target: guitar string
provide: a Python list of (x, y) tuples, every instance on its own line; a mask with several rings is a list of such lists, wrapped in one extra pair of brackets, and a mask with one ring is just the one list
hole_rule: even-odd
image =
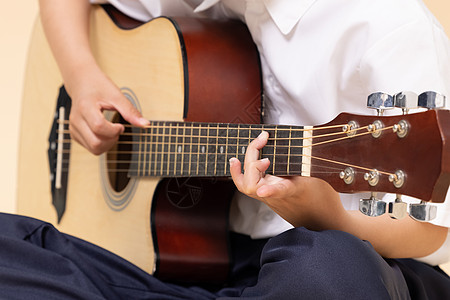
[[(323, 130), (328, 129), (341, 128), (349, 124), (322, 126), (320, 126), (305, 129), (300, 126), (291, 125), (283, 125), (261, 124), (244, 124), (249, 127), (229, 127), (232, 126), (245, 126), (241, 124), (229, 123), (198, 123), (190, 122), (192, 123), (178, 122), (169, 122), (159, 121), (164, 123), (165, 125), (152, 124), (147, 126), (141, 127), (137, 127), (133, 125), (127, 124), (122, 124), (125, 128), (146, 129), (178, 129), (182, 128), (191, 129), (228, 129), (226, 128), (234, 129), (249, 130), (266, 129), (268, 130), (277, 128), (278, 131), (289, 131), (291, 130), (302, 131)], [(195, 126), (172, 127), (171, 125), (175, 123), (176, 124), (200, 124)], [(69, 125), (69, 121), (67, 120), (61, 122), (65, 125)], [(211, 127), (212, 124), (219, 127)], [(57, 122), (59, 124), (61, 123), (58, 119)], [(152, 122), (158, 122), (157, 120)]]
[[(297, 145), (286, 145), (280, 144), (263, 146), (267, 149), (274, 148), (298, 149), (302, 148), (322, 145), (344, 140), (366, 135), (372, 134), (374, 131), (365, 131), (365, 132), (349, 135), (345, 132), (340, 132), (321, 135), (314, 135), (309, 138), (277, 138), (279, 137), (273, 138), (269, 137), (267, 141), (284, 140), (292, 141), (298, 140), (327, 137), (337, 135), (345, 134), (346, 136), (314, 143), (310, 144), (309, 146)], [(156, 140), (157, 141), (150, 140), (144, 141), (145, 144), (166, 146), (168, 144), (172, 144), (171, 139), (175, 138), (176, 139), (180, 137), (196, 139), (204, 139), (202, 138), (217, 140), (217, 142), (212, 146), (218, 146), (241, 147), (246, 145), (238, 145), (239, 141), (244, 140), (248, 146), (249, 138), (239, 137), (205, 137), (182, 135), (172, 135), (168, 136), (160, 135), (170, 140)], [(179, 142), (175, 141), (172, 146), (195, 146), (210, 146), (213, 144), (206, 142), (207, 143), (197, 142), (185, 142), (187, 141)], [(118, 141), (116, 145), (143, 145), (142, 141)], [(219, 139), (234, 139), (239, 140), (236, 144), (232, 143), (227, 143), (223, 144), (218, 142)], [(393, 129), (394, 125), (378, 129), (380, 132)], [(125, 154), (134, 154), (134, 151), (124, 151), (116, 153)], [(364, 126), (352, 131), (355, 132), (359, 130), (368, 129), (369, 126)], [(62, 143), (71, 143), (71, 139), (64, 139)], [(153, 137), (156, 135), (136, 135), (142, 137)], [(145, 155), (151, 155), (153, 152), (145, 153)], [(68, 131), (64, 131), (64, 134), (68, 134)], [(173, 153), (177, 155), (181, 153)], [(282, 154), (274, 154), (278, 156)], [(197, 154), (194, 151), (193, 155)], [(199, 152), (198, 154), (205, 154)]]
[[(360, 166), (352, 165), (347, 163), (341, 162), (319, 157), (309, 156), (311, 159), (315, 159), (335, 164), (342, 165), (368, 171), (373, 171), (373, 168), (369, 168)], [(200, 153), (183, 154), (177, 153), (157, 152), (152, 154), (148, 153), (149, 154), (141, 154), (141, 156), (147, 157), (147, 155), (150, 160), (152, 156), (156, 158), (160, 157), (160, 158), (164, 159), (164, 155), (183, 155), (181, 156), (188, 155), (200, 155)], [(369, 134), (372, 132), (364, 132), (366, 133), (357, 134), (350, 137), (345, 137), (338, 139), (327, 141), (320, 143), (321, 144), (349, 138), (353, 138), (357, 136)], [(162, 163), (159, 161), (148, 161), (152, 164), (161, 166), (161, 170), (163, 170)], [(378, 171), (380, 174), (391, 175), (395, 176), (396, 175), (391, 173), (382, 171)], [(278, 166), (289, 165), (295, 166), (295, 164), (280, 163)], [(127, 161), (123, 161), (118, 163), (122, 163), (120, 164), (132, 163), (131, 161)], [(387, 127), (379, 130), (386, 130), (392, 128), (392, 127)], [(278, 156), (283, 156), (283, 154), (275, 154)], [(290, 156), (304, 156), (306, 155), (296, 155)], [(114, 170), (110, 169), (109, 172), (114, 172)], [(181, 167), (185, 164), (181, 163)], [(153, 173), (157, 173), (154, 170)], [(215, 154), (210, 153), (214, 156)], [(145, 171), (142, 173), (145, 174)], [(338, 133), (341, 134), (343, 133)], [(191, 145), (192, 147), (192, 142)]]
[[(343, 165), (369, 171), (374, 170), (371, 168), (363, 167), (361, 166), (351, 165), (347, 163), (340, 162), (323, 158), (317, 157), (311, 157), (312, 159), (316, 159), (336, 164)], [(364, 135), (372, 133), (370, 131), (350, 136), (348, 136), (333, 140), (326, 141), (318, 143), (312, 145), (316, 145), (333, 142), (349, 138), (355, 138), (353, 137)], [(140, 155), (146, 159), (148, 155), (149, 160), (151, 159), (152, 155), (157, 158), (159, 154), (164, 159), (164, 152), (159, 153), (157, 152), (155, 153), (144, 153)], [(396, 175), (387, 172), (379, 171), (379, 173), (389, 175)], [(161, 162), (155, 161), (148, 162), (157, 165)], [(181, 153), (183, 154), (177, 153), (172, 153), (178, 155), (182, 155), (182, 158), (187, 154)], [(392, 127), (387, 127), (378, 130), (386, 130), (392, 128)], [(183, 143), (183, 146), (190, 145), (192, 146), (192, 143)], [(192, 153), (186, 155), (196, 155), (196, 154), (200, 155), (200, 153)], [(123, 161), (123, 163), (130, 163), (132, 162)], [(339, 132), (337, 134), (341, 134), (344, 132)], [(166, 155), (171, 155), (171, 153), (167, 153)], [(275, 154), (278, 156), (284, 154)], [(342, 127), (342, 125), (334, 127)], [(182, 162), (181, 166), (185, 165)], [(271, 147), (270, 145), (265, 147)], [(301, 145), (296, 147), (302, 147)], [(290, 147), (295, 147), (294, 145)], [(303, 154), (299, 156), (304, 156)], [(358, 128), (359, 130), (362, 128)], [(144, 171), (143, 173), (145, 173), (145, 169)], [(217, 149), (217, 143), (216, 146)], [(138, 143), (141, 144), (143, 143)], [(284, 146), (279, 146), (282, 147)]]
[[(278, 144), (276, 148), (301, 148), (319, 145), (334, 142), (345, 139), (365, 135), (372, 134), (374, 131), (366, 131), (362, 133), (354, 133), (361, 130), (368, 130), (370, 125), (362, 127), (349, 131), (356, 134), (349, 135), (349, 132), (337, 132), (319, 135), (313, 135), (310, 137), (270, 137), (269, 135), (268, 141), (281, 141), (279, 140), (290, 141), (301, 140), (314, 138), (315, 139), (345, 134), (346, 136), (332, 140), (325, 141), (314, 143), (309, 146), (283, 145)], [(155, 144), (168, 143), (171, 141), (165, 139), (191, 138), (192, 139), (215, 139), (236, 140), (249, 142), (249, 138), (237, 136), (238, 137), (205, 136), (182, 134), (156, 134), (124, 133), (120, 136), (132, 136), (156, 138), (162, 137), (164, 140), (149, 140), (145, 143)], [(122, 145), (141, 145), (142, 141), (119, 141), (115, 144)], [(393, 128), (395, 126), (391, 126), (377, 129), (379, 131), (385, 131)], [(181, 143), (175, 142), (177, 144), (189, 145), (194, 143), (182, 141)], [(210, 143), (195, 143), (196, 145), (210, 145)], [(228, 145), (228, 143), (223, 144), (219, 143), (214, 144), (220, 146)], [(70, 143), (71, 139), (65, 139), (64, 143)], [(65, 129), (62, 133), (66, 134), (71, 133)], [(267, 145), (264, 147), (271, 147), (271, 145)], [(234, 148), (234, 144), (229, 144)], [(61, 133), (58, 129), (57, 133)]]
[[(311, 164), (303, 163), (295, 163), (291, 165), (297, 166), (299, 172), (292, 171), (294, 172), (277, 172), (277, 174), (284, 174), (278, 176), (283, 176), (298, 175), (301, 173), (300, 170), (302, 165), (306, 165), (313, 166), (317, 168), (321, 168), (323, 169), (337, 171), (333, 173), (339, 173), (343, 169), (335, 167), (323, 165), (317, 165), (310, 163)], [(115, 168), (108, 168), (108, 172), (121, 173), (129, 173), (131, 169), (125, 168), (127, 169)], [(62, 171), (67, 172), (69, 171), (69, 160), (64, 160)], [(321, 171), (315, 170), (313, 174), (329, 174), (334, 172), (325, 171)], [(204, 176), (208, 174), (198, 172), (190, 175), (195, 175)], [(163, 174), (161, 176), (165, 175), (166, 172), (160, 172), (160, 173), (156, 171), (152, 173), (158, 174)], [(107, 164), (113, 164), (116, 162), (108, 160)], [(122, 161), (117, 164), (124, 164)], [(176, 175), (184, 175), (182, 174), (173, 174)], [(170, 163), (171, 166), (175, 163)]]

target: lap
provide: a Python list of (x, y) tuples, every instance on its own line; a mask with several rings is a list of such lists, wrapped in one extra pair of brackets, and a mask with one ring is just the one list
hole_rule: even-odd
[(60, 233), (51, 225), (34, 219), (0, 213), (0, 279), (0, 298), (17, 299), (33, 298), (38, 299), (204, 299), (243, 297), (258, 299), (308, 299), (346, 299), (350, 297), (369, 299), (407, 298), (409, 288), (414, 299), (431, 299), (435, 296), (450, 295), (450, 280), (446, 275), (431, 267), (413, 260), (383, 260), (370, 245), (346, 233), (335, 231), (316, 232), (298, 228), (286, 232), (269, 240), (252, 240), (247, 236), (232, 234), (231, 245), (234, 263), (229, 284), (223, 287), (185, 286), (160, 281), (130, 263), (103, 249), (79, 239)]

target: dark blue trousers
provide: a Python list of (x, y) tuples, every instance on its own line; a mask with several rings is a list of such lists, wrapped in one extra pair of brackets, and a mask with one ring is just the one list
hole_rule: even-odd
[(14, 215), (0, 214), (0, 299), (204, 299), (227, 299), (238, 297), (253, 299), (410, 299), (450, 299), (450, 278), (439, 269), (411, 260), (385, 260), (376, 253), (369, 243), (360, 240), (349, 234), (337, 231), (314, 232), (301, 228), (291, 230), (268, 240), (252, 240), (243, 235), (233, 234), (231, 240), (232, 253), (234, 261), (230, 283), (226, 286), (217, 287), (199, 286), (184, 286), (163, 282), (107, 251), (84, 241), (58, 232), (53, 226), (38, 220)]

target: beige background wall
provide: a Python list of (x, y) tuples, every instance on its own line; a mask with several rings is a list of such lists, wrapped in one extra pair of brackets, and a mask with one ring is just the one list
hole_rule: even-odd
[[(1, 92), (0, 109), (0, 126), (1, 130), (0, 149), (0, 164), (1, 168), (0, 177), (0, 189), (1, 193), (0, 202), (0, 212), (15, 212), (16, 182), (17, 171), (16, 173), (18, 141), (18, 137), (21, 103), (23, 73), (29, 36), (35, 17), (38, 12), (38, 7), (37, 0), (16, 0), (10, 1), (0, 10), (0, 39), (1, 43), (0, 54), (0, 88)], [(425, 0), (425, 2), (437, 17), (446, 29), (447, 34), (450, 34), (450, 0)], [(43, 77), (46, 73), (43, 71)]]

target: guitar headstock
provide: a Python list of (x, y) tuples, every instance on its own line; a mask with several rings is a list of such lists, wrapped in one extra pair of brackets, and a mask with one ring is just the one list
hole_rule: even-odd
[[(364, 116), (345, 113), (341, 114), (329, 123), (314, 127), (312, 146), (311, 176), (321, 178), (327, 181), (339, 192), (347, 193), (364, 192), (382, 192), (412, 196), (428, 202), (440, 203), (444, 201), (450, 182), (450, 110), (431, 109), (424, 112), (391, 116)], [(434, 106), (436, 102), (427, 102)]]

